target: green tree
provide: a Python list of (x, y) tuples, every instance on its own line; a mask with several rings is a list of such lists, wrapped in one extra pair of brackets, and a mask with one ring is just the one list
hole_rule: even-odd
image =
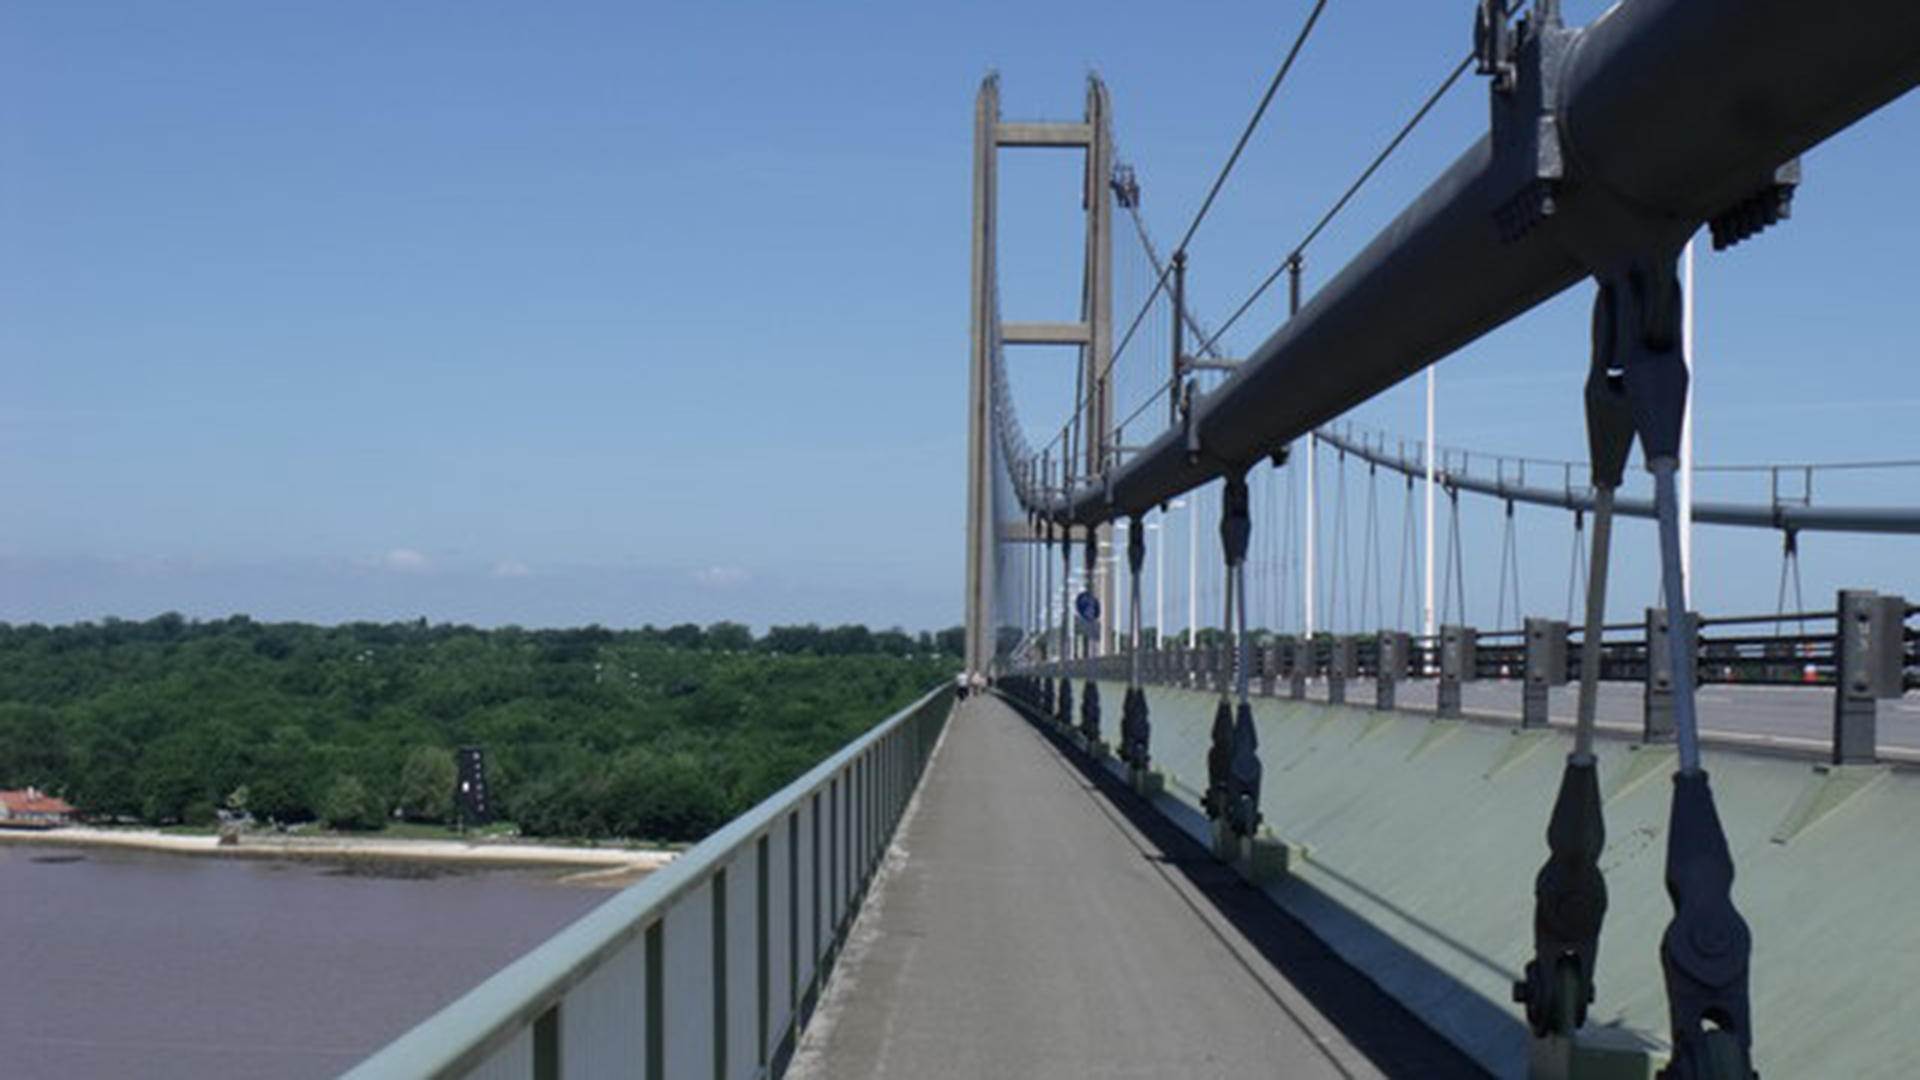
[(385, 808), (357, 775), (343, 773), (336, 776), (321, 799), (320, 811), (322, 819), (329, 828), (349, 830), (368, 830), (380, 828), (386, 822)]
[(941, 654), (952, 657), (960, 657), (964, 655), (965, 649), (965, 628), (956, 626), (939, 631), (936, 636), (936, 643)]
[(754, 643), (751, 630), (741, 623), (721, 621), (710, 625), (705, 632), (705, 644), (709, 650), (728, 652), (745, 652), (751, 649)]
[(668, 644), (680, 649), (691, 650), (703, 648), (705, 644), (705, 632), (696, 624), (680, 624), (667, 629), (661, 636)]
[(138, 781), (142, 817), (153, 824), (170, 824), (184, 820), (188, 807), (203, 802), (211, 802), (190, 735), (184, 731), (168, 736), (153, 746), (142, 756)]
[(955, 663), (934, 650), (958, 647), (958, 631), (936, 635), (810, 625), (776, 628), (757, 641), (737, 622), (620, 632), (599, 627), (553, 630), (362, 623), (331, 627), (256, 623), (244, 616), (202, 623), (173, 615), (140, 622), (114, 620), (60, 627), (0, 625), (0, 784), (35, 784), (65, 795), (89, 815), (150, 821), (202, 820), (240, 789), (253, 816), (288, 823), (324, 817), (341, 827), (381, 825), (391, 805), (414, 817), (442, 817), (454, 783), (442, 747), (485, 745), (494, 806), (534, 833), (692, 840), (743, 810), (914, 696), (951, 676)]
[(445, 748), (436, 746), (420, 746), (409, 752), (400, 774), (397, 810), (406, 818), (419, 821), (444, 822), (451, 820), (454, 812), (455, 791), (458, 781), (457, 767), (453, 753)]

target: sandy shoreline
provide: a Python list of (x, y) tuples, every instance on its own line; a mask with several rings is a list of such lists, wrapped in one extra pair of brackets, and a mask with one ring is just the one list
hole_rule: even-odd
[(328, 836), (293, 836), (274, 833), (242, 835), (236, 843), (222, 845), (216, 836), (174, 835), (146, 829), (105, 829), (82, 826), (67, 826), (46, 830), (0, 829), (0, 844), (119, 848), (174, 854), (236, 858), (291, 859), (343, 862), (370, 860), (464, 864), (472, 866), (578, 869), (583, 873), (569, 876), (583, 884), (621, 885), (665, 865), (675, 857), (675, 852), (649, 849), (546, 845), (521, 842), (485, 840), (470, 841)]

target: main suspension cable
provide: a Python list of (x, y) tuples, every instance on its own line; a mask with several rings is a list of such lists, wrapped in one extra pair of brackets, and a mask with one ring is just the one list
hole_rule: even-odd
[(1319, 237), (1459, 80), (1473, 63), (1473, 56), (1468, 56), (1458, 64), (1332, 206), (1322, 216), (1304, 237), (1256, 287), (1205, 344), (1210, 349), (1273, 286)]
[[(1284, 59), (1276, 71), (1228, 158), (1216, 176), (1205, 198), (1174, 250), (1177, 255), (1184, 253), (1206, 218), (1234, 168), (1309, 38), (1329, 0), (1317, 0)], [(1167, 286), (1169, 270), (1163, 268), (1154, 287), (1135, 316), (1115, 351), (1113, 359), (1117, 363), (1147, 312)]]

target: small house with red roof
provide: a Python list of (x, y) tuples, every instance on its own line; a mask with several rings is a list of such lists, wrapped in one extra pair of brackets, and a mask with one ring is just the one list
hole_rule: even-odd
[(0, 791), (0, 827), (46, 829), (71, 823), (76, 809), (62, 799), (47, 794), (33, 787), (23, 789)]

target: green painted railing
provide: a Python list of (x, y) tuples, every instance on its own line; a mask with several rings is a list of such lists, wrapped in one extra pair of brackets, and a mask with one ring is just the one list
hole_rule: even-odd
[(346, 1074), (349, 1080), (549, 1080), (617, 1076), (735, 1080), (781, 1076), (948, 717), (953, 688), (941, 687), (890, 718), (677, 859), (610, 900)]

